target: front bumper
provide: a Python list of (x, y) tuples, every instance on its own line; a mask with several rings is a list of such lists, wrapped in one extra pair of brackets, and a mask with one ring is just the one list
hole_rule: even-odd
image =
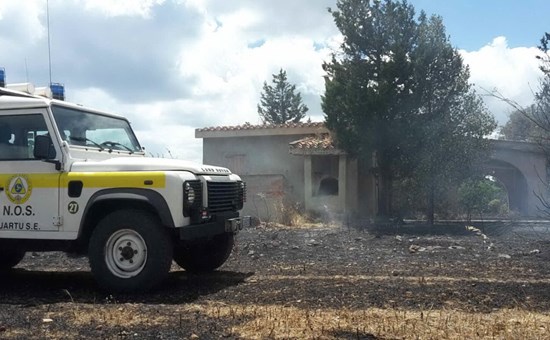
[(244, 228), (250, 227), (251, 223), (251, 217), (249, 216), (243, 216), (241, 217), (229, 219), (225, 221), (225, 231), (228, 232), (233, 233), (237, 233)]
[(212, 237), (224, 233), (231, 233), (236, 234), (242, 229), (250, 226), (251, 222), (251, 216), (239, 216), (238, 213), (232, 213), (230, 214), (226, 214), (213, 216), (211, 222), (197, 224), (193, 224), (179, 228), (179, 238), (182, 240), (189, 240)]

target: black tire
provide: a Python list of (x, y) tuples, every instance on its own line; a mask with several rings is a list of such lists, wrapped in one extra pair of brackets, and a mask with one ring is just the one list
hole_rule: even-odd
[(218, 268), (226, 262), (230, 255), (234, 244), (234, 235), (227, 233), (225, 234), (217, 235), (211, 239), (179, 244), (174, 251), (174, 260), (179, 266), (187, 271), (194, 273), (199, 273), (210, 272)]
[(144, 211), (127, 209), (116, 211), (103, 218), (98, 224), (92, 234), (89, 244), (89, 259), (91, 270), (100, 287), (110, 292), (134, 293), (148, 291), (166, 278), (171, 266), (173, 250), (173, 243), (167, 228), (160, 224), (159, 220), (153, 215)]
[(11, 269), (21, 262), (24, 257), (26, 252), (24, 250), (16, 249), (10, 247), (4, 248), (0, 246), (0, 271), (6, 271)]

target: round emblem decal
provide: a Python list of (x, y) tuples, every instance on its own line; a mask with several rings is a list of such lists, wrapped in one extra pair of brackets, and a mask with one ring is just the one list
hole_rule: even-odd
[(32, 189), (31, 183), (27, 176), (23, 175), (15, 175), (8, 180), (6, 194), (10, 201), (16, 204), (20, 204), (24, 203), (28, 200), (31, 195)]

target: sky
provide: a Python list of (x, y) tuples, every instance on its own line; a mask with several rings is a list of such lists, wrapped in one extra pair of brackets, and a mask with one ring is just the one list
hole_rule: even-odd
[[(141, 143), (150, 155), (178, 158), (201, 162), (202, 158), (202, 140), (194, 137), (194, 129), (210, 126), (260, 124), (257, 106), (264, 81), (271, 82), (272, 76), (282, 68), (287, 71), (289, 82), (295, 84), (309, 109), (308, 116), (314, 121), (323, 121), (320, 98), (324, 91), (322, 63), (329, 60), (332, 52), (337, 51), (341, 37), (327, 9), (337, 7), (335, 0), (84, 0), (0, 0), (0, 67), (5, 67), (8, 83), (32, 82), (36, 87), (49, 84), (48, 33), (48, 11), (51, 54), (51, 81), (65, 84), (67, 100), (97, 109), (120, 114), (129, 118)], [(410, 0), (416, 10), (442, 16), (451, 42), (460, 52), (470, 69), (472, 82), (501, 126), (506, 123), (511, 107), (486, 94), (494, 90), (524, 106), (531, 104), (541, 76), (536, 57), (538, 44), (544, 32), (550, 30), (545, 17), (550, 11), (550, 0)]]

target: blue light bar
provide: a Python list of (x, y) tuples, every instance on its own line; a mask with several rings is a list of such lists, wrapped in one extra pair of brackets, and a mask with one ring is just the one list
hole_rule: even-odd
[(5, 69), (1, 67), (0, 68), (0, 87), (5, 87), (6, 83), (6, 78)]
[(50, 87), (52, 94), (53, 99), (61, 100), (65, 100), (65, 94), (64, 85), (59, 83), (52, 83), (51, 82)]

